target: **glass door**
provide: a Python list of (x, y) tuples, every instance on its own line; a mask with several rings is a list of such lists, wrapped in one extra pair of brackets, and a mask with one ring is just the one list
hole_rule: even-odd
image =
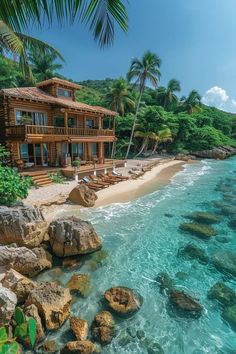
[(44, 166), (48, 166), (48, 144), (44, 143), (42, 145), (41, 143), (42, 151), (42, 165)]
[(34, 145), (35, 161), (35, 165), (37, 166), (42, 165), (42, 157), (41, 148), (41, 144), (36, 144)]

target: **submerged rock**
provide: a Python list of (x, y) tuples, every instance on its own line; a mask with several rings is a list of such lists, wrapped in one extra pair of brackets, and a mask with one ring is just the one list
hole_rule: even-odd
[(98, 347), (93, 343), (89, 341), (71, 341), (67, 343), (61, 351), (61, 354), (93, 354), (100, 353), (100, 351)]
[(195, 259), (199, 261), (199, 262), (203, 264), (207, 264), (209, 260), (209, 259), (204, 250), (200, 248), (193, 244), (188, 244), (183, 248), (179, 249), (178, 254), (186, 259), (190, 260)]
[(48, 269), (52, 267), (52, 262), (51, 255), (42, 248), (27, 249), (26, 247), (20, 247), (0, 246), (0, 266), (5, 266), (3, 267), (11, 268), (24, 275), (27, 275), (32, 277), (38, 274), (43, 270)]
[(47, 232), (48, 225), (39, 209), (32, 206), (26, 206), (8, 207), (0, 206), (0, 236), (1, 234), (0, 243), (2, 245), (8, 245), (14, 243), (19, 247), (26, 246), (31, 248), (39, 246), (46, 236)]
[(110, 343), (115, 335), (115, 325), (112, 314), (110, 312), (106, 311), (102, 311), (96, 315), (92, 325), (92, 334), (95, 340), (102, 344), (102, 345), (106, 345)]
[(17, 298), (14, 292), (4, 287), (0, 286), (0, 327), (9, 325), (9, 324), (14, 313), (17, 302)]
[(160, 288), (160, 292), (162, 293), (165, 291), (163, 290), (170, 291), (175, 285), (174, 280), (167, 274), (169, 273), (162, 272), (158, 274), (155, 280), (158, 282)]
[(178, 279), (183, 281), (187, 279), (189, 276), (189, 274), (185, 272), (181, 271), (179, 273), (178, 271), (175, 275)]
[(201, 224), (193, 223), (184, 223), (180, 225), (180, 228), (182, 231), (190, 233), (201, 238), (209, 239), (211, 237), (217, 235), (217, 232), (213, 227)]
[(37, 284), (26, 277), (22, 275), (16, 271), (12, 269), (10, 269), (10, 270), (6, 272), (1, 282), (3, 286), (9, 289), (16, 294), (18, 303), (24, 303), (28, 296), (31, 291), (37, 287)]
[(78, 185), (70, 192), (69, 196), (69, 200), (74, 203), (85, 207), (92, 207), (94, 206), (96, 201), (98, 198), (95, 192), (89, 188), (85, 185)]
[(81, 267), (82, 266), (82, 262), (81, 258), (77, 257), (79, 256), (76, 256), (72, 257), (67, 257), (63, 259), (63, 263), (62, 264), (63, 268), (70, 270), (76, 269)]
[(48, 340), (44, 342), (39, 348), (40, 353), (48, 353), (53, 354), (58, 352), (59, 350), (59, 348), (56, 341), (54, 340)]
[(108, 251), (102, 249), (91, 255), (91, 258), (88, 263), (89, 267), (93, 272), (101, 267), (102, 267), (107, 263), (109, 256), (109, 255)]
[(218, 271), (223, 272), (221, 273), (226, 273), (235, 277), (236, 277), (236, 254), (231, 252), (232, 251), (220, 251), (216, 253), (215, 253), (212, 258), (212, 262)]
[(113, 311), (119, 315), (124, 315), (122, 316), (134, 314), (136, 312), (141, 308), (143, 302), (143, 298), (137, 293), (133, 290), (125, 287), (113, 287), (105, 292), (104, 297), (108, 305)]
[(187, 314), (195, 316), (199, 316), (203, 313), (203, 308), (201, 304), (196, 300), (189, 295), (182, 291), (174, 290), (172, 290), (169, 295), (169, 299), (172, 305), (183, 314)]
[(70, 306), (72, 298), (70, 294), (69, 289), (65, 289), (55, 283), (51, 282), (45, 282), (47, 283), (42, 283), (35, 289), (31, 292), (26, 302), (26, 307), (33, 304), (37, 307), (40, 317), (43, 319), (45, 327), (50, 330), (58, 329), (66, 321), (70, 314)]
[(164, 354), (164, 350), (162, 348), (159, 343), (149, 338), (145, 338), (143, 342), (142, 343), (143, 345), (146, 349), (148, 354)]
[(234, 231), (236, 228), (236, 219), (232, 219), (231, 221), (230, 219), (229, 226), (229, 227), (233, 229)]
[(222, 217), (216, 214), (211, 213), (207, 212), (194, 212), (185, 216), (187, 218), (203, 224), (210, 224), (217, 223), (221, 221), (222, 221)]
[(87, 254), (94, 252), (98, 250), (102, 247), (101, 241), (98, 236), (91, 223), (74, 217), (66, 217), (52, 222), (49, 226), (49, 231), (50, 243), (54, 254), (60, 257), (72, 256), (76, 255)]
[(236, 292), (235, 292), (230, 288), (223, 283), (222, 282), (218, 282), (209, 290), (208, 294), (208, 298), (210, 299), (214, 299), (218, 301), (223, 305), (228, 305), (228, 306), (236, 304)]
[(76, 292), (85, 297), (90, 293), (91, 289), (90, 279), (89, 275), (85, 274), (73, 274), (72, 276), (66, 285), (66, 287), (70, 289), (71, 292)]
[(87, 321), (74, 316), (70, 318), (70, 326), (71, 330), (75, 336), (78, 341), (82, 341), (87, 339), (89, 329)]
[(223, 319), (227, 321), (234, 330), (236, 331), (236, 305), (232, 305), (234, 306), (226, 307), (224, 310), (222, 314)]

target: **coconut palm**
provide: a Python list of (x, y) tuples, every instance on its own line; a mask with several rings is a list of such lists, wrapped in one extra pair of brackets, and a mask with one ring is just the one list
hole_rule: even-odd
[(149, 83), (156, 88), (161, 74), (159, 69), (161, 64), (161, 59), (155, 54), (150, 51), (146, 51), (141, 59), (135, 58), (131, 61), (131, 65), (128, 73), (127, 78), (129, 82), (134, 82), (135, 87), (139, 86), (139, 95), (136, 107), (136, 111), (131, 132), (130, 139), (125, 158), (127, 159), (133, 139), (135, 128), (137, 117), (139, 111), (140, 105), (145, 88), (147, 82), (151, 82)]
[(155, 154), (159, 143), (164, 143), (173, 141), (172, 134), (171, 130), (167, 127), (162, 127), (164, 128), (160, 130), (156, 136), (155, 142), (153, 148), (151, 155), (153, 155)]
[(56, 71), (62, 68), (62, 65), (59, 63), (55, 63), (55, 62), (58, 58), (58, 56), (54, 53), (48, 53), (44, 54), (44, 53), (36, 49), (34, 49), (29, 55), (29, 61), (30, 61), (33, 73), (39, 82), (40, 81), (41, 81), (49, 79), (55, 76)]
[(175, 93), (176, 92), (180, 92), (181, 90), (180, 82), (178, 80), (174, 79), (173, 79), (171, 80), (170, 80), (166, 88), (164, 87), (160, 87), (157, 93), (157, 98), (160, 103), (163, 107), (165, 109), (170, 105), (172, 105), (178, 102), (178, 98)]
[(113, 84), (110, 90), (111, 91), (107, 93), (106, 97), (106, 101), (110, 108), (114, 110), (120, 114), (120, 115), (124, 116), (125, 113), (135, 108), (135, 103), (130, 96), (129, 86), (126, 80), (125, 80), (121, 78), (121, 79), (116, 80)]
[(136, 157), (142, 154), (148, 146), (150, 140), (154, 140), (155, 141), (157, 137), (156, 133), (151, 131), (145, 131), (137, 130), (136, 132), (135, 130), (134, 136), (137, 138), (142, 138), (142, 140), (143, 140), (139, 151)]
[(195, 90), (192, 90), (187, 97), (182, 97), (181, 100), (183, 108), (191, 115), (192, 114), (196, 111), (196, 112), (201, 110), (201, 98), (200, 94)]
[(162, 129), (157, 132), (149, 131), (137, 130), (134, 135), (137, 137), (142, 138), (143, 140), (141, 147), (136, 157), (142, 154), (143, 151), (148, 147), (150, 140), (154, 142), (153, 148), (151, 154), (151, 155), (155, 154), (156, 151), (159, 143), (168, 142), (168, 141), (172, 141), (172, 135), (171, 131), (168, 127), (164, 126), (163, 125)]
[(128, 27), (128, 18), (126, 10), (122, 0), (54, 0), (50, 1), (40, 0), (1, 0), (0, 13), (0, 48), (19, 56), (20, 65), (24, 73), (29, 73), (29, 68), (27, 56), (27, 50), (38, 47), (40, 50), (49, 53), (55, 53), (59, 56), (61, 55), (53, 47), (42, 41), (36, 39), (26, 34), (32, 28), (32, 24), (41, 27), (46, 23), (50, 25), (56, 19), (60, 24), (67, 23), (72, 23), (77, 20), (87, 24), (95, 39), (99, 41), (100, 45), (108, 45), (112, 43), (115, 31), (114, 28), (116, 22), (125, 32)]

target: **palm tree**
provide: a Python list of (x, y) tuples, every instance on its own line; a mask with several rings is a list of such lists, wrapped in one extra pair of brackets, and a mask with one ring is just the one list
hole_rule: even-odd
[(194, 113), (194, 111), (200, 111), (201, 109), (201, 97), (199, 93), (195, 90), (192, 90), (189, 94), (187, 98), (186, 97), (182, 97), (181, 100), (183, 108), (187, 111), (190, 115)]
[(130, 82), (134, 80), (134, 85), (139, 87), (139, 97), (137, 102), (136, 111), (131, 132), (130, 139), (126, 154), (125, 159), (127, 159), (133, 139), (135, 128), (137, 117), (139, 111), (140, 105), (145, 88), (147, 82), (149, 81), (153, 87), (157, 87), (158, 81), (160, 77), (160, 72), (159, 67), (160, 69), (161, 62), (160, 58), (155, 54), (149, 51), (146, 51), (141, 59), (135, 58), (132, 60), (130, 68), (127, 77), (128, 81)]
[(7, 51), (19, 56), (20, 65), (24, 73), (29, 73), (29, 68), (27, 56), (27, 50), (37, 47), (40, 50), (49, 53), (55, 53), (61, 58), (60, 54), (51, 46), (26, 34), (31, 29), (32, 25), (37, 25), (41, 27), (46, 23), (50, 25), (55, 19), (61, 24), (70, 22), (71, 24), (77, 20), (88, 25), (93, 34), (95, 40), (98, 40), (101, 46), (110, 45), (114, 39), (115, 28), (115, 22), (126, 32), (128, 28), (128, 18), (125, 6), (121, 0), (54, 0), (50, 1), (40, 0), (1, 0), (0, 13), (0, 48), (4, 48)]
[(170, 105), (174, 104), (178, 102), (178, 98), (175, 93), (176, 92), (180, 92), (181, 90), (180, 82), (178, 80), (174, 79), (173, 79), (171, 80), (170, 80), (166, 88), (164, 87), (160, 87), (157, 93), (157, 96), (158, 100), (165, 110), (169, 105)]
[(150, 140), (154, 140), (155, 141), (157, 137), (156, 133), (151, 131), (145, 131), (137, 130), (136, 132), (135, 130), (134, 136), (143, 139), (141, 147), (136, 157), (142, 154), (143, 152), (148, 146)]
[(54, 63), (58, 57), (55, 53), (47, 53), (45, 54), (40, 51), (36, 49), (35, 49), (29, 54), (29, 58), (31, 65), (33, 73), (39, 82), (40, 81), (41, 81), (49, 79), (55, 76), (55, 72), (63, 67), (62, 66), (62, 65), (58, 63)]
[(155, 154), (159, 143), (171, 142), (173, 140), (172, 135), (172, 134), (171, 130), (167, 127), (163, 126), (163, 130), (162, 128), (156, 135), (155, 143), (153, 147), (153, 149), (151, 155), (153, 155)]
[(167, 126), (163, 126), (162, 129), (157, 132), (141, 130), (137, 130), (134, 135), (143, 139), (143, 141), (140, 149), (136, 157), (142, 154), (143, 151), (148, 147), (150, 140), (154, 142), (154, 145), (152, 150), (151, 155), (154, 155), (157, 149), (159, 143), (165, 142), (172, 141), (172, 135), (171, 131)]
[(112, 86), (109, 93), (106, 96), (106, 101), (110, 108), (114, 110), (120, 114), (120, 115), (124, 116), (125, 113), (135, 108), (135, 103), (130, 96), (129, 86), (126, 80), (125, 80), (121, 78), (115, 81)]

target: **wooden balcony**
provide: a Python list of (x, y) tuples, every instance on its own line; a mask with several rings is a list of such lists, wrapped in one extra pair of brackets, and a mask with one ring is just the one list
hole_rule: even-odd
[(91, 141), (114, 141), (115, 139), (114, 131), (107, 129), (96, 129), (78, 128), (60, 127), (50, 126), (28, 125), (16, 125), (6, 127), (6, 137), (10, 140), (36, 141), (38, 140), (47, 142), (62, 141), (67, 141), (76, 142), (77, 140), (82, 142)]

